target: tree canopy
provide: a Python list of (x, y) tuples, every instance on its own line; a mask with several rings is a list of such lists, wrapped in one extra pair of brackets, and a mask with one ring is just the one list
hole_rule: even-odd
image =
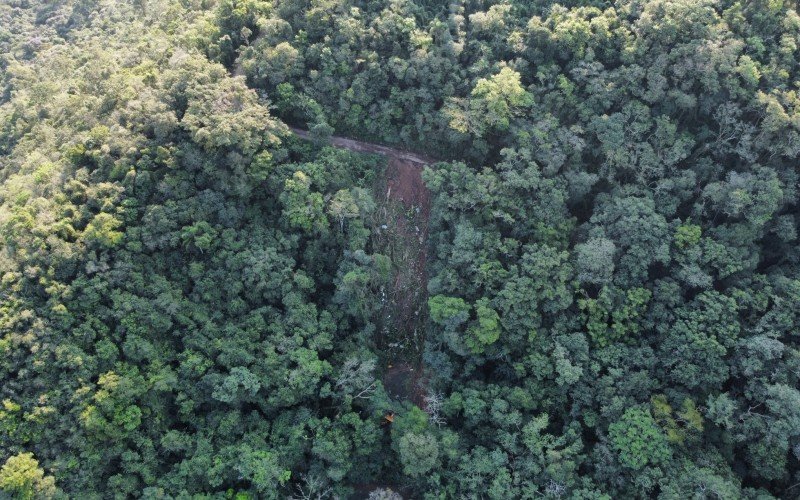
[[(795, 498), (800, 490), (800, 263), (797, 209), (800, 147), (800, 13), (789, 0), (452, 0), (56, 0), (0, 2), (0, 496), (16, 498), (664, 498)], [(371, 143), (344, 150), (342, 136)], [(407, 150), (436, 160), (402, 160)]]

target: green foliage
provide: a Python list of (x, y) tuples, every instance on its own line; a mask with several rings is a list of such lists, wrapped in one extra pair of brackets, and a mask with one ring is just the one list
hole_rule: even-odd
[[(349, 498), (376, 484), (370, 498), (476, 498), (794, 498), (800, 478), (800, 291), (796, 167), (800, 151), (800, 18), (792, 1), (649, 1), (484, 2), (284, 0), (0, 1), (0, 344), (0, 496), (106, 498)], [(380, 151), (379, 143), (440, 160), (421, 164), (330, 147), (341, 135), (375, 142), (352, 149)], [(288, 125), (308, 129), (307, 141), (292, 134)]]
[(215, 241), (217, 236), (217, 232), (208, 222), (200, 221), (184, 228), (181, 234), (181, 238), (183, 241), (185, 246), (192, 246), (201, 252), (209, 250)]
[(620, 419), (609, 426), (609, 438), (612, 446), (619, 454), (620, 464), (638, 471), (647, 465), (658, 465), (667, 462), (671, 456), (671, 450), (664, 434), (649, 411), (641, 408), (628, 408)]
[(430, 317), (435, 322), (449, 327), (457, 326), (467, 321), (471, 308), (463, 299), (438, 295), (429, 299), (428, 303), (430, 311)]
[(585, 317), (587, 331), (594, 342), (601, 347), (623, 340), (632, 340), (630, 337), (639, 333), (641, 320), (653, 294), (645, 288), (635, 288), (623, 293), (619, 290), (607, 287), (603, 287), (596, 299), (587, 298), (578, 300), (578, 304)]
[(700, 226), (689, 224), (684, 224), (677, 227), (674, 239), (677, 247), (683, 249), (695, 246), (700, 241), (701, 235), (701, 230)]
[(533, 103), (533, 96), (525, 90), (521, 83), (521, 78), (519, 73), (508, 67), (504, 67), (496, 74), (488, 78), (482, 78), (478, 79), (470, 95), (466, 110), (460, 109), (457, 101), (446, 111), (450, 119), (450, 128), (462, 133), (474, 133), (480, 136), (493, 132), (502, 132), (509, 129), (512, 119)]
[(122, 226), (122, 222), (110, 214), (104, 213), (99, 213), (93, 218), (84, 231), (83, 235), (88, 243), (98, 245), (99, 247), (108, 249), (114, 247), (120, 243), (125, 233), (115, 230)]
[(467, 346), (476, 354), (483, 352), (485, 348), (498, 340), (501, 333), (501, 328), (499, 322), (499, 317), (496, 311), (488, 306), (488, 300), (482, 299), (475, 304), (475, 308), (477, 319), (468, 329), (468, 337), (466, 341)]
[(284, 214), (290, 226), (308, 231), (325, 229), (328, 224), (323, 212), (324, 203), (321, 194), (310, 190), (311, 179), (301, 171), (296, 171), (291, 178), (285, 180), (285, 190), (281, 198), (284, 205)]
[(8, 458), (0, 469), (0, 490), (16, 498), (25, 500), (37, 498), (52, 498), (56, 491), (53, 476), (46, 476), (32, 453), (21, 453)]
[(490, 125), (501, 130), (508, 128), (510, 115), (518, 108), (532, 104), (532, 98), (521, 85), (520, 74), (509, 68), (502, 68), (500, 72), (488, 79), (479, 79), (471, 93), (472, 97), (485, 100), (487, 114), (486, 119)]
[(423, 434), (407, 433), (402, 436), (398, 443), (400, 461), (403, 467), (403, 473), (409, 477), (416, 478), (428, 473), (439, 466), (439, 450), (437, 441), (430, 434)]
[(675, 413), (664, 395), (658, 395), (651, 398), (651, 409), (653, 417), (664, 430), (670, 443), (676, 443), (680, 444), (684, 443), (688, 435), (703, 432), (703, 417), (697, 409), (695, 404), (691, 399), (687, 398), (683, 400), (680, 410)]

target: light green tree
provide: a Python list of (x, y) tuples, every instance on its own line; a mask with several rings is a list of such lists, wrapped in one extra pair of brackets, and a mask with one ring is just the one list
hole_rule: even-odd
[(51, 498), (56, 492), (55, 481), (52, 476), (46, 476), (32, 453), (25, 452), (9, 457), (0, 470), (0, 491), (10, 494), (15, 498), (26, 500), (37, 498)]
[(657, 465), (670, 459), (672, 453), (663, 430), (658, 425), (648, 410), (634, 407), (627, 409), (620, 419), (609, 426), (609, 436), (612, 446), (619, 454), (619, 460), (625, 466), (638, 471), (647, 465)]

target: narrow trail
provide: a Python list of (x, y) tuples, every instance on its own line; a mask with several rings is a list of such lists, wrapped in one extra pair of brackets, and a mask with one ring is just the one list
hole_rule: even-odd
[[(427, 316), (427, 262), (428, 224), (430, 212), (430, 193), (423, 181), (421, 174), (424, 167), (437, 161), (413, 152), (333, 135), (328, 142), (331, 146), (356, 152), (384, 155), (388, 160), (382, 187), (386, 193), (377, 193), (380, 221), (375, 231), (375, 247), (390, 258), (396, 272), (379, 320), (380, 330), (378, 346), (388, 359), (383, 378), (384, 386), (391, 397), (398, 400), (407, 400), (424, 409), (426, 388), (422, 356)], [(313, 140), (308, 131), (290, 127), (291, 133), (305, 140)]]
[[(416, 153), (385, 146), (337, 136), (330, 137), (330, 145), (339, 148), (346, 149), (357, 152), (379, 154), (386, 156), (391, 160), (397, 161), (408, 162), (415, 164), (421, 167), (437, 161)], [(313, 140), (309, 132), (298, 128), (290, 127), (291, 132), (301, 138), (308, 140)]]

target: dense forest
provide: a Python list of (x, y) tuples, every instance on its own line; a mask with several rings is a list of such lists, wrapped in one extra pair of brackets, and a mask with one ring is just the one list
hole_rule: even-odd
[[(272, 498), (733, 499), (800, 498), (800, 213), (800, 16), (795, 0), (48, 0), (0, 0), (0, 498), (268, 499)], [(347, 148), (341, 136), (376, 145), (373, 153)], [(414, 152), (422, 161), (404, 161), (402, 151)]]

